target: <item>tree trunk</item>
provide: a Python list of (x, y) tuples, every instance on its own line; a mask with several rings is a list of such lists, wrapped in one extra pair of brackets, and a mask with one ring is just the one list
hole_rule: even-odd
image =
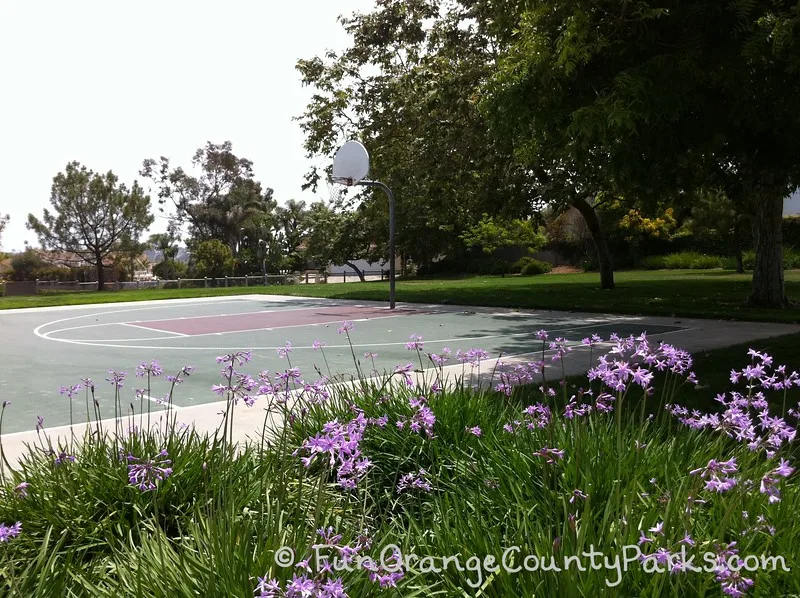
[(105, 276), (102, 257), (99, 252), (95, 252), (95, 257), (97, 266), (97, 291), (105, 291)]
[(739, 275), (744, 273), (743, 257), (741, 248), (737, 248), (735, 256), (736, 264), (736, 271)]
[(364, 273), (355, 266), (352, 262), (346, 261), (345, 264), (346, 265), (352, 268), (357, 274), (358, 275), (361, 282), (365, 282), (365, 278)]
[(733, 229), (733, 238), (732, 238), (734, 250), (734, 255), (736, 262), (736, 272), (740, 274), (744, 273), (743, 257), (741, 237), (741, 217), (735, 215)]
[(784, 282), (782, 242), (782, 216), (784, 199), (781, 194), (770, 191), (757, 198), (752, 224), (755, 247), (755, 263), (752, 284), (752, 291), (748, 303), (756, 306), (780, 308), (788, 305)]
[(600, 270), (601, 288), (606, 289), (615, 289), (613, 265), (610, 252), (604, 235), (601, 226), (599, 218), (595, 210), (582, 196), (574, 200), (573, 205), (582, 215), (586, 223), (592, 237), (597, 254)]

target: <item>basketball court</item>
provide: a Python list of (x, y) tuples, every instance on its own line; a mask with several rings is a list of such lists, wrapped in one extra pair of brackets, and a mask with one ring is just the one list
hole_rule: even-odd
[[(665, 340), (691, 351), (795, 331), (798, 327), (768, 324), (531, 311), (440, 305), (400, 304), (392, 311), (383, 303), (258, 295), (0, 311), (2, 342), (0, 349), (0, 394), (12, 403), (6, 410), (3, 423), (4, 434), (34, 429), (38, 416), (43, 416), (46, 429), (69, 424), (69, 399), (59, 394), (59, 387), (75, 384), (87, 377), (94, 380), (102, 418), (114, 417), (114, 388), (107, 380), (109, 370), (128, 372), (122, 391), (122, 406), (139, 403), (133, 392), (146, 384), (134, 375), (136, 364), (156, 359), (167, 374), (178, 372), (182, 366), (191, 365), (197, 369), (176, 391), (173, 400), (179, 411), (202, 405), (217, 411), (219, 396), (210, 391), (212, 385), (221, 383), (216, 356), (239, 350), (253, 350), (253, 361), (242, 370), (252, 375), (264, 370), (279, 372), (290, 366), (276, 351), (291, 342), (290, 365), (299, 367), (308, 382), (319, 378), (315, 368), (327, 374), (322, 352), (313, 348), (315, 340), (324, 343), (323, 353), (333, 373), (356, 373), (346, 336), (337, 332), (343, 321), (353, 321), (352, 339), (355, 353), (367, 375), (373, 368), (365, 352), (376, 353), (375, 368), (380, 372), (411, 362), (418, 364), (416, 353), (405, 348), (411, 334), (423, 336), (425, 351), (484, 349), (492, 356), (521, 356), (542, 350), (535, 332), (544, 328), (553, 337), (561, 336), (577, 346), (582, 338), (597, 333), (606, 340), (612, 332), (622, 335), (646, 333), (654, 341)], [(155, 403), (169, 391), (169, 384), (163, 377), (154, 381), (149, 398)], [(75, 422), (85, 420), (85, 402), (81, 393), (74, 401)], [(589, 361), (584, 357), (569, 366), (572, 371), (586, 370)]]

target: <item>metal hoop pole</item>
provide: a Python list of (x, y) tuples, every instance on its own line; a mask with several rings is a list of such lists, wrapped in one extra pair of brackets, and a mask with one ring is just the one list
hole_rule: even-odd
[(387, 195), (389, 202), (389, 263), (390, 309), (395, 309), (395, 200), (394, 195), (390, 188), (385, 184), (379, 181), (365, 180), (360, 180), (357, 185), (372, 187), (377, 187), (383, 190)]

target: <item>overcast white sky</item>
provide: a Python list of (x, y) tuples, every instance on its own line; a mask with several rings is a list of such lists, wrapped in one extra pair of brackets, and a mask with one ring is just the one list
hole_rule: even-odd
[[(143, 158), (165, 155), (176, 165), (188, 166), (193, 152), (207, 141), (232, 141), (234, 152), (253, 161), (257, 179), (274, 188), (276, 200), (315, 198), (300, 189), (308, 165), (302, 147), (302, 134), (292, 118), (303, 112), (311, 91), (300, 86), (295, 60), (345, 47), (349, 40), (336, 20), (337, 15), (372, 9), (374, 0), (296, 0), (154, 1), (121, 2), (78, 0), (65, 1), (1, 0), (0, 5), (0, 212), (12, 216), (1, 242), (4, 250), (21, 250), (25, 240), (37, 245), (35, 237), (24, 225), (29, 211), (39, 215), (48, 204), (52, 178), (73, 159), (96, 171), (113, 170), (128, 186), (137, 177)], [(164, 220), (157, 218), (154, 230), (164, 227)]]

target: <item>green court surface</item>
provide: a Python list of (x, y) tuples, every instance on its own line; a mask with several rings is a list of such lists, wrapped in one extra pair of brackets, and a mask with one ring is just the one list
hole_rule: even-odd
[[(11, 401), (3, 420), (3, 433), (33, 429), (40, 414), (46, 428), (70, 423), (68, 398), (59, 394), (59, 387), (78, 383), (82, 377), (94, 379), (102, 417), (114, 417), (114, 388), (107, 380), (109, 370), (128, 372), (122, 391), (122, 406), (135, 402), (137, 414), (140, 404), (133, 394), (145, 383), (134, 375), (138, 363), (156, 359), (168, 375), (188, 364), (197, 369), (175, 392), (175, 403), (179, 408), (219, 401), (211, 386), (222, 382), (216, 356), (235, 351), (252, 350), (253, 360), (241, 370), (254, 376), (265, 369), (273, 373), (290, 367), (276, 350), (291, 342), (290, 365), (300, 368), (306, 381), (315, 381), (319, 376), (314, 368), (327, 372), (322, 353), (311, 346), (317, 340), (325, 343), (324, 353), (332, 372), (354, 373), (353, 357), (345, 335), (337, 333), (344, 320), (354, 321), (351, 336), (355, 353), (367, 373), (373, 369), (364, 352), (378, 353), (375, 363), (378, 372), (411, 362), (418, 364), (416, 353), (404, 347), (413, 333), (424, 337), (424, 351), (484, 349), (492, 356), (524, 354), (542, 349), (535, 333), (541, 328), (576, 343), (593, 332), (607, 339), (613, 331), (621, 335), (646, 333), (653, 338), (687, 329), (688, 325), (645, 324), (625, 317), (434, 305), (399, 305), (393, 312), (382, 303), (288, 297), (246, 296), (11, 311), (0, 313), (0, 390), (3, 400)], [(155, 381), (149, 396), (154, 402), (168, 393), (169, 383), (162, 378)], [(86, 420), (84, 395), (80, 393), (73, 403), (76, 422)]]

